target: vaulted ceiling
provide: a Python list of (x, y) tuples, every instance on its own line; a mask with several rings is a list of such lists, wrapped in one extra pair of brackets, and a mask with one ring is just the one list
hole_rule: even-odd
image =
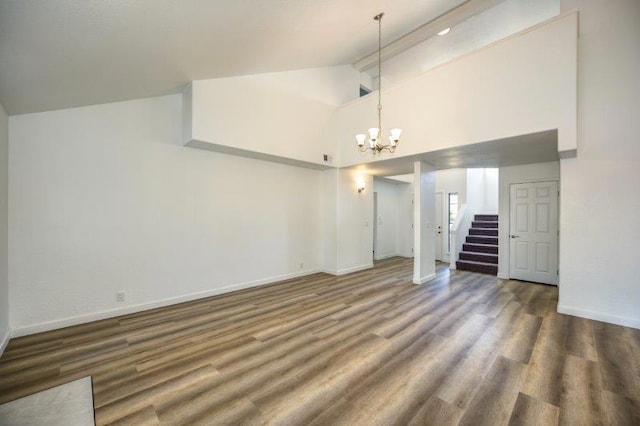
[(377, 48), (377, 28), (371, 18), (380, 11), (385, 11), (384, 31), (386, 40), (394, 40), (465, 2), (461, 0), (128, 0), (92, 1), (79, 0), (0, 1), (0, 100), (11, 115), (154, 96), (173, 92), (190, 80), (353, 63)]

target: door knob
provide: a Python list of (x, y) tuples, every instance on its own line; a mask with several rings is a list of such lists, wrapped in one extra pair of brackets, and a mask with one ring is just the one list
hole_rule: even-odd
[(515, 238), (519, 238), (519, 236), (517, 235), (510, 235), (510, 238), (515, 239)]

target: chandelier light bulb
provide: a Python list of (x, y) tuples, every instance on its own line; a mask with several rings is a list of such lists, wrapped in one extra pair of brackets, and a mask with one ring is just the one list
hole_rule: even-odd
[(357, 143), (359, 147), (363, 147), (365, 142), (366, 136), (365, 134), (357, 134), (356, 137)]
[(368, 130), (370, 138), (370, 141), (373, 141), (374, 143), (378, 140), (379, 132), (379, 128), (369, 128)]

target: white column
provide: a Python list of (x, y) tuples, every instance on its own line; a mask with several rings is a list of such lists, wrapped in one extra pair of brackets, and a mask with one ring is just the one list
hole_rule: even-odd
[(434, 225), (435, 221), (435, 168), (427, 163), (418, 161), (414, 163), (414, 274), (413, 283), (420, 284), (430, 281), (435, 277), (435, 229)]

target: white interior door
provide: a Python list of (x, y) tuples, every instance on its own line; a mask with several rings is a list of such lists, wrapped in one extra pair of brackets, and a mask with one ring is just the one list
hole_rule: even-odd
[(436, 230), (435, 239), (435, 259), (442, 261), (442, 252), (443, 254), (442, 245), (442, 233), (443, 229), (442, 224), (443, 192), (436, 192), (435, 195), (435, 226)]
[(510, 277), (515, 279), (557, 285), (558, 281), (558, 181), (553, 181), (532, 183), (512, 184), (510, 188)]

